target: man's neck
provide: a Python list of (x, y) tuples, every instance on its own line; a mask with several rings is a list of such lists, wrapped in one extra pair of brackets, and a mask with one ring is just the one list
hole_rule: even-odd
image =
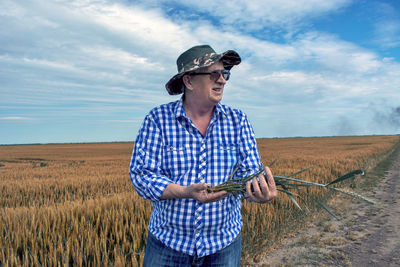
[(213, 115), (215, 107), (215, 105), (205, 105), (189, 99), (190, 98), (185, 98), (183, 102), (183, 105), (186, 113), (189, 118), (193, 120), (208, 118), (211, 120), (211, 118)]
[(200, 104), (196, 102), (192, 102), (188, 101), (188, 99), (183, 100), (183, 104), (186, 114), (192, 121), (196, 127), (204, 137), (205, 136), (212, 117), (215, 107), (215, 105), (200, 105)]

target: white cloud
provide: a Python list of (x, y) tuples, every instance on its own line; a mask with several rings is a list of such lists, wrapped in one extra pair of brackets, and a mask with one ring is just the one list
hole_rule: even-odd
[(160, 54), (173, 52), (175, 48), (183, 49), (187, 47), (189, 43), (195, 42), (195, 38), (190, 34), (190, 29), (182, 25), (178, 25), (165, 18), (161, 11), (157, 10), (147, 10), (138, 6), (123, 6), (119, 4), (89, 4), (80, 5), (81, 1), (74, 1), (74, 4), (78, 5), (80, 14), (92, 19), (96, 23), (105, 27), (112, 31), (124, 36), (128, 40), (134, 42), (143, 49), (148, 48), (147, 54), (155, 53)]
[(67, 71), (77, 71), (77, 70), (72, 64), (64, 62), (63, 63), (59, 62), (51, 61), (45, 59), (29, 58), (25, 57), (21, 59), (15, 58), (14, 57), (13, 61), (16, 62), (20, 61), (22, 65), (26, 65), (25, 66), (29, 65), (33, 67), (56, 69)]
[[(383, 58), (377, 53), (350, 42), (328, 32), (309, 31), (310, 27), (303, 27), (311, 18), (338, 11), (350, 5), (353, 1), (287, 1), (229, 1), (223, 4), (211, 1), (182, 2), (176, 1), (138, 1), (134, 2), (86, 1), (82, 0), (49, 2), (40, 0), (24, 3), (4, 0), (0, 5), (0, 14), (2, 21), (0, 25), (0, 84), (2, 120), (22, 120), (30, 116), (52, 120), (57, 117), (78, 119), (105, 120), (115, 123), (137, 123), (151, 107), (178, 98), (168, 96), (164, 88), (165, 82), (176, 73), (176, 58), (184, 50), (194, 45), (208, 43), (219, 53), (232, 48), (242, 56), (243, 62), (232, 70), (232, 76), (225, 91), (224, 102), (243, 109), (258, 123), (257, 129), (261, 135), (269, 131), (263, 123), (266, 119), (274, 121), (269, 123), (287, 135), (292, 131), (282, 126), (282, 122), (301, 124), (323, 119), (325, 127), (340, 120), (343, 130), (352, 120), (346, 121), (346, 115), (358, 117), (372, 99), (388, 98), (388, 105), (396, 106), (395, 101), (400, 98), (400, 64), (392, 57)], [(253, 33), (261, 28), (268, 34), (272, 31), (281, 38), (280, 42)], [(14, 116), (17, 112), (2, 112), (7, 109), (27, 111), (19, 117)], [(398, 30), (394, 26), (381, 36), (389, 36)], [(304, 127), (302, 134), (318, 127)], [(286, 35), (290, 31), (298, 33), (294, 35)]]
[(130, 53), (121, 49), (113, 47), (97, 46), (92, 46), (88, 47), (82, 47), (81, 49), (83, 54), (89, 55), (104, 64), (111, 64), (108, 66), (113, 66), (119, 68), (123, 70), (132, 69), (144, 69), (156, 71), (163, 71), (165, 68), (158, 62), (152, 62), (153, 59), (147, 57), (143, 57), (137, 54)]
[(14, 116), (10, 116), (8, 117), (0, 117), (0, 120), (14, 121), (29, 120), (34, 120), (33, 118), (27, 117)]
[(300, 22), (303, 18), (318, 16), (326, 13), (335, 11), (350, 4), (352, 1), (342, 0), (332, 0), (328, 1), (314, 0), (301, 0), (297, 1), (287, 0), (273, 0), (227, 1), (222, 4), (218, 1), (206, 0), (201, 1), (177, 1), (180, 5), (184, 5), (189, 9), (196, 9), (205, 12), (214, 17), (220, 19), (222, 23), (228, 25), (232, 24), (236, 26), (247, 30), (252, 29), (256, 30), (271, 27), (284, 28)]
[(383, 21), (376, 25), (375, 34), (376, 34), (376, 38), (375, 42), (379, 45), (386, 48), (390, 48), (399, 47), (400, 45), (400, 20), (398, 19), (396, 20), (387, 20)]
[(394, 48), (400, 46), (400, 12), (393, 7), (397, 4), (387, 2), (378, 2), (374, 4), (378, 14), (378, 18), (375, 23), (374, 34), (375, 34), (374, 38), (374, 42), (379, 46), (385, 48)]
[(310, 61), (318, 64), (318, 66), (337, 72), (367, 73), (376, 71), (382, 65), (381, 61), (376, 54), (352, 43), (347, 42), (339, 39), (333, 35), (323, 34), (316, 32), (310, 32), (303, 35), (296, 41), (293, 44), (299, 52), (298, 54), (299, 58), (298, 59), (306, 62)]

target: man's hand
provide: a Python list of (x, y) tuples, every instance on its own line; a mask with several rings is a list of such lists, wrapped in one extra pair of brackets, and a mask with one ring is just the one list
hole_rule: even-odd
[(162, 195), (160, 199), (174, 199), (183, 198), (194, 199), (202, 203), (215, 202), (220, 200), (228, 195), (227, 191), (222, 191), (214, 193), (207, 192), (207, 184), (204, 183), (194, 184), (187, 186), (182, 186), (172, 183), (167, 186)]
[(200, 202), (203, 203), (215, 202), (220, 200), (228, 195), (227, 191), (222, 191), (214, 193), (211, 193), (207, 192), (207, 184), (203, 183), (199, 183), (201, 184), (194, 184), (190, 185), (186, 188), (187, 192), (187, 193), (190, 197), (191, 198), (195, 199)]
[(272, 173), (268, 167), (265, 167), (265, 172), (267, 177), (266, 177), (262, 174), (259, 175), (259, 180), (257, 180), (255, 176), (252, 181), (253, 182), (247, 182), (246, 187), (246, 192), (249, 198), (253, 201), (259, 203), (266, 203), (270, 201), (276, 197), (277, 196), (277, 192), (275, 183), (274, 178)]

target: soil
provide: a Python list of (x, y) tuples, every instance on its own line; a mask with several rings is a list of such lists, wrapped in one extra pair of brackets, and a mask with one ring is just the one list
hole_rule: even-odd
[(393, 154), (384, 169), (375, 177), (376, 185), (370, 186), (362, 194), (375, 200), (379, 204), (371, 205), (362, 201), (347, 198), (327, 204), (331, 207), (335, 206), (341, 220), (339, 221), (328, 215), (324, 216), (315, 216), (301, 232), (285, 238), (276, 248), (256, 257), (250, 266), (373, 266), (400, 266), (400, 187), (399, 183), (400, 177), (400, 148)]

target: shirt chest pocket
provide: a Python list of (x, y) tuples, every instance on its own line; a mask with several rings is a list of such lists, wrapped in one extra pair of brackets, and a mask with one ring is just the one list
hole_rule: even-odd
[(179, 181), (183, 182), (184, 176), (189, 173), (193, 166), (193, 160), (192, 149), (187, 145), (165, 145), (163, 150), (162, 161), (162, 168), (168, 177), (176, 183), (180, 183)]
[(234, 143), (230, 143), (218, 142), (215, 146), (214, 144), (213, 153), (213, 158), (219, 161), (219, 165), (221, 165), (223, 173), (224, 172), (228, 172), (224, 175), (229, 174), (233, 171), (237, 164), (237, 162), (239, 158), (239, 152), (238, 145)]

